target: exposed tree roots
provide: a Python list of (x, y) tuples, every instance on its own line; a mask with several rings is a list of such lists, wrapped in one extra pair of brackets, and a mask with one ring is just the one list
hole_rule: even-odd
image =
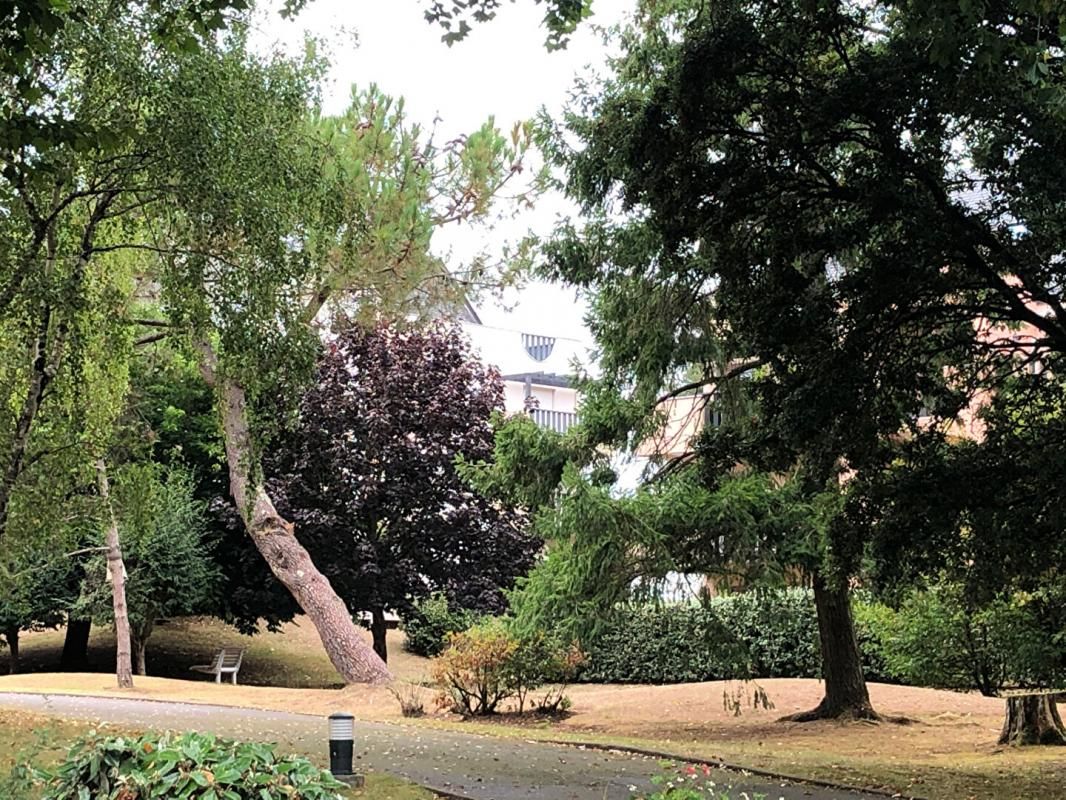
[(878, 714), (870, 704), (851, 705), (840, 707), (833, 707), (824, 700), (813, 709), (789, 715), (779, 718), (779, 722), (807, 723), (824, 720), (867, 722), (873, 724), (885, 722), (896, 724), (910, 724), (914, 721), (906, 717)]

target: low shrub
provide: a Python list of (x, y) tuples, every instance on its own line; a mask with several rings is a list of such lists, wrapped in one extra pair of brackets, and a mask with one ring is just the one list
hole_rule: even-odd
[(507, 669), (508, 676), (518, 702), (518, 712), (523, 712), (531, 693), (544, 686), (548, 687), (544, 695), (534, 700), (532, 708), (539, 711), (553, 713), (568, 708), (569, 701), (565, 694), (566, 688), (574, 679), (585, 660), (585, 655), (575, 643), (564, 645), (540, 630), (530, 635), (517, 637), (517, 647), (510, 659)]
[(166, 733), (132, 737), (89, 736), (75, 743), (63, 764), (52, 771), (36, 769), (33, 775), (44, 788), (40, 800), (137, 800), (141, 798), (181, 797), (190, 800), (293, 800), (340, 800), (341, 783), (303, 757), (276, 755), (273, 745), (237, 742), (197, 733), (176, 734)]
[(864, 594), (859, 594), (853, 601), (852, 607), (858, 644), (863, 657), (863, 669), (867, 681), (886, 683), (901, 683), (899, 675), (889, 667), (885, 654), (885, 640), (890, 634), (897, 612), (888, 606), (875, 601)]
[(440, 704), (469, 715), (487, 715), (495, 712), (501, 701), (513, 695), (514, 691), (509, 672), (512, 657), (518, 649), (518, 640), (497, 620), (475, 626), (464, 632), (450, 635), (446, 649), (432, 661), (431, 676), (442, 691)]
[(812, 592), (791, 588), (783, 591), (756, 591), (726, 595), (709, 599), (709, 609), (718, 619), (724, 629), (730, 632), (749, 660), (749, 676), (761, 678), (790, 677), (818, 677), (820, 670), (820, 652), (817, 619)]
[(569, 703), (565, 695), (566, 685), (572, 681), (584, 660), (584, 655), (576, 645), (563, 645), (542, 632), (520, 637), (511, 631), (503, 620), (493, 619), (483, 622), (463, 632), (450, 635), (447, 648), (431, 663), (431, 676), (441, 690), (439, 705), (467, 715), (488, 715), (496, 712), (504, 700), (515, 698), (519, 712), (524, 711), (531, 694), (542, 686), (549, 685), (546, 694), (532, 704), (533, 709), (552, 712), (567, 708)]
[(967, 603), (960, 588), (947, 584), (911, 593), (887, 623), (880, 626), (880, 646), (887, 669), (902, 681), (911, 684), (961, 690), (975, 689), (988, 696), (994, 696), (1008, 686), (1044, 686), (1056, 684), (1066, 676), (1066, 643), (1044, 624), (1027, 596), (1001, 597), (978, 608)]
[(748, 655), (742, 644), (710, 608), (697, 606), (678, 606), (646, 607), (628, 607), (602, 628), (599, 634), (584, 642), (588, 660), (579, 677), (581, 681), (603, 683), (664, 683), (691, 682), (734, 677), (748, 672)]
[(426, 691), (423, 686), (416, 683), (404, 682), (396, 682), (387, 687), (401, 707), (401, 712), (404, 717), (421, 717), (424, 713)]
[(475, 612), (450, 607), (447, 597), (439, 592), (416, 603), (413, 612), (409, 613), (404, 621), (404, 629), (406, 636), (405, 649), (414, 654), (426, 657), (433, 657), (439, 655), (447, 645), (449, 635), (465, 631), (477, 623), (481, 616)]
[[(958, 586), (944, 584), (910, 594), (897, 610), (875, 601), (867, 592), (857, 592), (851, 602), (866, 680), (982, 692), (992, 696), (1005, 687), (1057, 686), (1066, 680), (1066, 637), (1062, 636), (1063, 591), (1055, 590), (1002, 597), (980, 607), (969, 604)], [(791, 588), (787, 591), (742, 593), (715, 598), (698, 605), (627, 606), (584, 643), (588, 658), (577, 679), (584, 682), (657, 684), (772, 677), (812, 678), (821, 675), (817, 619), (811, 592)]]

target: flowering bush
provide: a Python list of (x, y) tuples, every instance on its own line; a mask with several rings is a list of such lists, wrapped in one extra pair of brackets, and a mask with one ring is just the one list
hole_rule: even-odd
[[(729, 787), (719, 787), (713, 779), (713, 770), (705, 764), (696, 765), (688, 764), (679, 767), (667, 761), (664, 765), (670, 767), (670, 771), (652, 778), (652, 782), (659, 788), (651, 794), (638, 793), (635, 786), (629, 787), (635, 800), (732, 800)], [(766, 800), (766, 794), (741, 792), (734, 800)]]

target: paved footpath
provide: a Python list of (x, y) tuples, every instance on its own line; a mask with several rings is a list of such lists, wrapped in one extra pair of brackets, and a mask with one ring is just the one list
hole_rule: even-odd
[[(650, 777), (661, 772), (657, 759), (391, 723), (356, 722), (357, 769), (389, 773), (443, 791), (480, 800), (626, 800), (633, 794), (629, 787), (651, 788)], [(101, 720), (143, 728), (210, 731), (227, 737), (278, 742), (280, 746), (327, 761), (327, 723), (324, 717), (272, 711), (130, 699), (0, 692), (0, 725), (4, 708), (19, 708), (74, 719)], [(712, 779), (735, 800), (763, 795), (768, 800), (873, 800), (882, 796), (779, 783), (726, 771), (714, 771)]]

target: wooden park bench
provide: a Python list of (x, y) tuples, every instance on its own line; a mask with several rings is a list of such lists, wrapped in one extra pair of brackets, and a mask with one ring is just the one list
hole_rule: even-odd
[(212, 664), (191, 666), (190, 670), (214, 675), (216, 683), (221, 683), (222, 674), (229, 674), (233, 685), (237, 685), (237, 675), (241, 666), (244, 650), (239, 648), (222, 648), (215, 657)]

